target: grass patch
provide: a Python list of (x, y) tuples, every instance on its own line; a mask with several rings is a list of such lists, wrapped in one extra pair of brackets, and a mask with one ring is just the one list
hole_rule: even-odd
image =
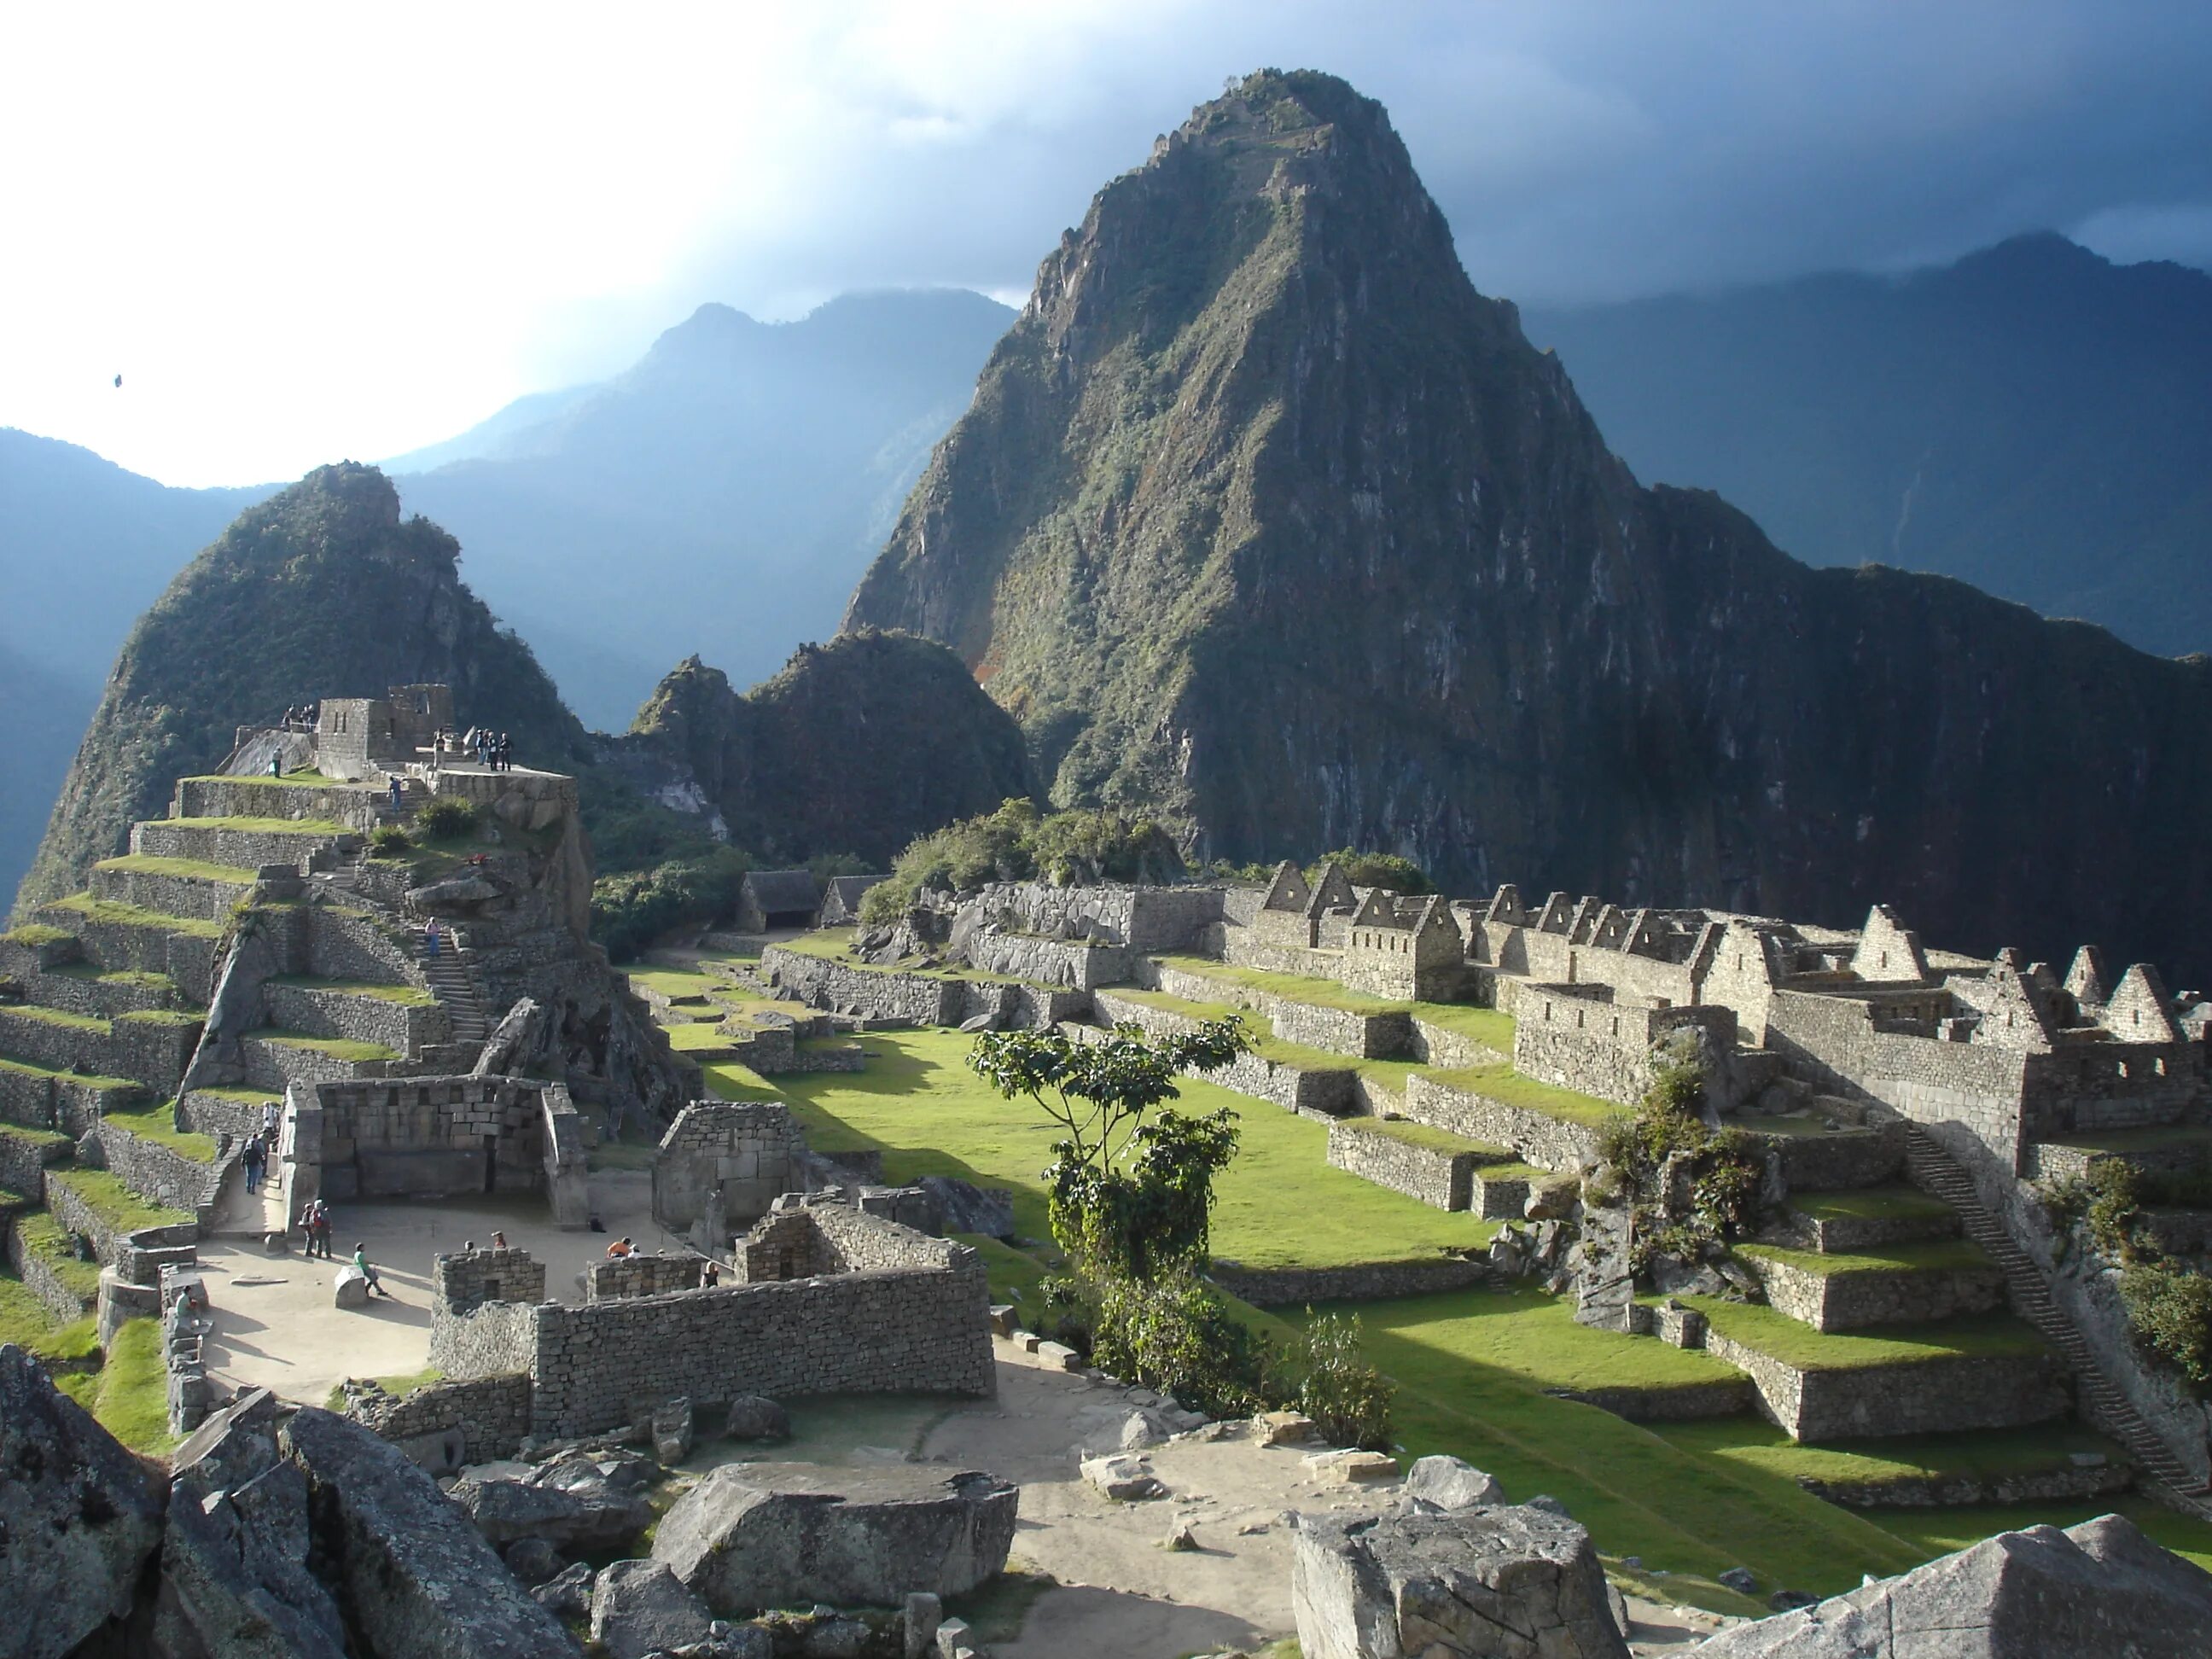
[(52, 1146), (58, 1145), (74, 1145), (73, 1138), (63, 1131), (17, 1124), (10, 1121), (0, 1121), (0, 1139), (10, 1139), (39, 1146)]
[[(196, 1218), (191, 1212), (171, 1208), (149, 1202), (134, 1192), (110, 1170), (73, 1168), (49, 1177), (50, 1181), (59, 1179), (104, 1222), (118, 1233), (130, 1233), (144, 1228), (191, 1224)], [(97, 1267), (93, 1277), (96, 1289)]]
[(195, 1086), (188, 1092), (194, 1096), (206, 1096), (234, 1103), (257, 1106), (267, 1101), (280, 1099), (283, 1091), (252, 1089), (240, 1086), (223, 1085)]
[[(782, 1099), (781, 1091), (758, 1073), (735, 1061), (708, 1062), (702, 1067), (708, 1090), (717, 1100), (734, 1102)], [(819, 1145), (816, 1150), (827, 1150)]]
[(1866, 1273), (1939, 1272), (1993, 1268), (1995, 1265), (1980, 1248), (1966, 1240), (1939, 1240), (1875, 1247), (1851, 1253), (1820, 1253), (1764, 1243), (1747, 1243), (1735, 1246), (1737, 1254), (1757, 1261), (1765, 1261), (1813, 1276), (1823, 1278)]
[(1156, 958), (1164, 966), (1212, 981), (1294, 1002), (1363, 1016), (1381, 1016), (1409, 1012), (1413, 1005), (1380, 998), (1346, 988), (1333, 981), (1311, 976), (1243, 967), (1202, 957), (1176, 955)]
[(149, 1317), (128, 1321), (118, 1329), (106, 1351), (89, 1409), (97, 1420), (129, 1449), (148, 1455), (161, 1455), (173, 1449), (181, 1438), (169, 1432), (167, 1392), (167, 1373), (162, 1354), (160, 1322)]
[(347, 827), (332, 819), (230, 816), (163, 820), (164, 823), (181, 828), (232, 831), (260, 835), (296, 835), (301, 836), (327, 838), (351, 833)]
[(2118, 1130), (2092, 1135), (2076, 1134), (2042, 1144), (2068, 1150), (2122, 1156), (2135, 1152), (2155, 1152), (2178, 1146), (2212, 1147), (2212, 1125), (2177, 1125), (2129, 1130)]
[[(417, 1371), (368, 1379), (395, 1397), (404, 1397), (422, 1388), (444, 1379), (445, 1372), (431, 1365)], [(334, 1413), (343, 1413), (344, 1403), (344, 1383), (332, 1386), (325, 1397), (325, 1408)]]
[(65, 930), (46, 924), (33, 922), (23, 924), (0, 934), (0, 941), (27, 948), (41, 948), (61, 943), (74, 937)]
[(733, 1049), (741, 1039), (721, 1030), (716, 1022), (682, 1022), (662, 1025), (672, 1048), (680, 1053), (726, 1053)]
[(248, 1039), (257, 1039), (276, 1046), (322, 1052), (335, 1059), (355, 1062), (392, 1060), (400, 1057), (396, 1051), (385, 1045), (359, 1040), (321, 1037), (273, 1026), (246, 1034)]
[(177, 1028), (198, 1027), (204, 1018), (201, 1014), (186, 1011), (165, 1009), (150, 1009), (127, 1012), (116, 1017), (118, 1023)]
[(1684, 1449), (1770, 1471), (1788, 1478), (1872, 1483), (1929, 1480), (1954, 1474), (1993, 1480), (2069, 1468), (2073, 1452), (2100, 1452), (2118, 1465), (2129, 1461), (2124, 1450), (2094, 1431), (2067, 1422), (1948, 1434), (1887, 1437), (1826, 1445), (1801, 1444), (1765, 1420), (1747, 1417), (1655, 1425), (1662, 1437)]
[(1918, 1509), (1882, 1509), (1863, 1511), (1884, 1528), (1931, 1556), (1962, 1549), (1994, 1533), (2042, 1524), (2069, 1527), (2112, 1511), (2125, 1516), (2158, 1544), (2212, 1571), (2212, 1524), (2178, 1512), (2147, 1498), (2124, 1497), (2085, 1499), (2071, 1504)]
[(89, 1305), (97, 1296), (100, 1267), (99, 1261), (80, 1261), (68, 1233), (48, 1211), (35, 1211), (19, 1216), (15, 1222), (17, 1238), (27, 1250), (38, 1255), (64, 1287)]
[(99, 1353), (95, 1317), (88, 1315), (64, 1324), (58, 1322), (46, 1305), (10, 1271), (0, 1266), (0, 1344), (15, 1344), (41, 1358), (60, 1363), (80, 1363)]
[(136, 1137), (161, 1145), (195, 1162), (213, 1167), (218, 1155), (216, 1143), (212, 1137), (180, 1129), (176, 1124), (174, 1102), (157, 1103), (131, 1112), (110, 1111), (103, 1114), (103, 1121)]
[(1516, 1023), (1512, 1016), (1497, 1009), (1471, 1005), (1417, 1001), (1410, 1006), (1415, 1020), (1480, 1043), (1506, 1058), (1513, 1054)]
[(365, 786), (350, 786), (314, 770), (294, 771), (276, 777), (265, 775), (200, 775), (182, 781), (272, 788), (300, 788), (304, 787), (347, 789), (365, 794), (377, 793)]
[(1349, 1132), (1377, 1136), (1419, 1148), (1449, 1154), (1474, 1153), (1485, 1163), (1510, 1163), (1514, 1156), (1506, 1149), (1468, 1139), (1449, 1131), (1402, 1119), (1352, 1118), (1343, 1121), (1343, 1127)]
[(274, 976), (268, 983), (288, 988), (369, 998), (401, 1006), (424, 1006), (434, 1005), (435, 998), (428, 989), (410, 985), (354, 981), (322, 979), (301, 975)]
[(1710, 1297), (1691, 1296), (1681, 1298), (1706, 1314), (1711, 1328), (1729, 1339), (1802, 1370), (1821, 1370), (1913, 1364), (1957, 1358), (2025, 1357), (2045, 1352), (2045, 1345), (2035, 1329), (2009, 1313), (1996, 1312), (1954, 1318), (1927, 1324), (1888, 1326), (1855, 1333), (1821, 1334), (1765, 1305), (1732, 1303)]
[(1474, 1067), (1428, 1071), (1427, 1078), (1437, 1085), (1565, 1121), (1595, 1128), (1630, 1113), (1631, 1108), (1528, 1079), (1514, 1071), (1509, 1063)]
[(1400, 1383), (1395, 1419), (1407, 1456), (1449, 1451), (1497, 1475), (1516, 1502), (1543, 1492), (1559, 1498), (1607, 1554), (1642, 1556), (1647, 1568), (1665, 1571), (1662, 1598), (1741, 1613), (1743, 1602), (1714, 1582), (1718, 1571), (1742, 1564), (1767, 1581), (1829, 1595), (1856, 1585), (1862, 1574), (1900, 1572), (1925, 1559), (1923, 1551), (1855, 1514), (1813, 1498), (1784, 1475), (1694, 1454), (1594, 1407), (1545, 1395), (1547, 1387), (1660, 1386), (1735, 1376), (1708, 1356), (1574, 1325), (1570, 1305), (1532, 1291), (1472, 1291), (1357, 1304), (1367, 1356)]
[(222, 933), (222, 925), (213, 921), (172, 915), (124, 902), (104, 899), (85, 893), (55, 900), (48, 908), (81, 915), (88, 924), (129, 927), (190, 937), (219, 939)]
[(11, 1059), (0, 1058), (0, 1070), (45, 1079), (58, 1079), (98, 1091), (143, 1091), (143, 1085), (131, 1079), (61, 1071)]
[(1905, 1185), (1895, 1184), (1833, 1192), (1817, 1192), (1790, 1194), (1790, 1206), (1795, 1212), (1814, 1221), (1901, 1219), (1954, 1215), (1951, 1206)]
[[(872, 1031), (863, 1040), (874, 1054), (864, 1073), (798, 1073), (778, 1082), (813, 1146), (823, 1152), (882, 1149), (887, 1179), (896, 1182), (939, 1173), (1013, 1188), (1018, 1229), (1024, 1237), (1046, 1239), (1042, 1175), (1060, 1129), (1024, 1102), (1006, 1101), (963, 1064), (973, 1039), (955, 1030)], [(1225, 1105), (1237, 1111), (1243, 1135), (1237, 1157), (1218, 1182), (1212, 1241), (1215, 1253), (1248, 1267), (1316, 1267), (1414, 1259), (1486, 1244), (1496, 1227), (1462, 1212), (1442, 1212), (1326, 1164), (1327, 1127), (1200, 1080), (1182, 1080), (1180, 1109), (1201, 1113)]]
[(701, 972), (654, 967), (644, 964), (618, 964), (615, 970), (627, 975), (633, 986), (641, 989), (650, 989), (673, 1000), (704, 999), (712, 992), (725, 989), (726, 982), (715, 976)]
[(106, 1019), (27, 1003), (18, 1003), (0, 1007), (0, 1014), (29, 1019), (52, 1027), (93, 1032), (104, 1036), (112, 1033), (112, 1024)]
[(255, 870), (200, 860), (139, 854), (128, 854), (99, 861), (94, 867), (97, 870), (165, 876), (211, 882), (229, 885), (252, 886), (257, 879)]

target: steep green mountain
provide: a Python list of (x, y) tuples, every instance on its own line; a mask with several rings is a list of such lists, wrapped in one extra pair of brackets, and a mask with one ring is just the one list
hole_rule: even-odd
[(1200, 855), (1263, 860), (1346, 846), (1406, 854), (1451, 889), (1568, 887), (1632, 902), (1702, 902), (1845, 923), (1889, 901), (1930, 939), (1963, 949), (2014, 944), (2050, 957), (2087, 938), (2195, 973), (2212, 967), (2197, 919), (2212, 912), (2212, 870), (2193, 848), (2212, 794), (2212, 663), (2147, 659), (2089, 626), (2054, 623), (1954, 581), (1880, 568), (1812, 570), (1778, 552), (1751, 520), (1709, 493), (1642, 487), (1607, 447), (1558, 359), (1529, 345), (1513, 306), (1477, 294), (1382, 108), (1328, 76), (1267, 71), (1200, 110), (1140, 167), (1109, 185), (1041, 268), (1036, 289), (848, 605), (847, 625), (908, 629), (950, 643), (1022, 727), (1054, 801), (1153, 809), (1180, 822)]
[(2166, 263), (2117, 266), (2053, 234), (2018, 238), (1942, 268), (1893, 279), (1836, 274), (1735, 291), (1527, 315), (1530, 337), (1557, 349), (1616, 450), (1643, 477), (1717, 487), (1795, 556), (1823, 566), (1873, 560), (1960, 577), (2044, 612), (2096, 621), (2140, 647), (2167, 655), (2212, 648), (2212, 592), (2202, 579), (2212, 553), (2212, 275)]
[(12, 892), (32, 858), (78, 738), (100, 701), (104, 676), (133, 618), (158, 595), (191, 550), (205, 544), (240, 509), (271, 489), (176, 489), (128, 471), (79, 447), (10, 428), (0, 428), (0, 707), (11, 710), (11, 733), (0, 744), (0, 893)]
[(609, 761), (644, 793), (664, 805), (696, 813), (731, 842), (780, 861), (848, 853), (881, 871), (913, 838), (1030, 793), (1021, 731), (975, 684), (957, 656), (939, 644), (909, 635), (866, 630), (799, 649), (779, 675), (740, 695), (725, 675), (691, 657), (668, 676), (641, 711), (630, 734), (610, 744)]
[(523, 641), (502, 629), (458, 577), (455, 539), (422, 518), (403, 519), (393, 484), (376, 469), (348, 463), (323, 468), (243, 514), (185, 568), (129, 633), (17, 900), (23, 906), (79, 889), (88, 866), (121, 849), (132, 820), (162, 815), (175, 777), (212, 769), (230, 752), (238, 725), (274, 722), (288, 706), (325, 696), (380, 696), (392, 684), (449, 682), (461, 717), (514, 732), (520, 759), (559, 768), (586, 756), (584, 733)]
[(636, 366), (605, 383), (526, 398), (459, 439), (390, 462), (409, 507), (449, 527), (467, 547), (471, 584), (530, 639), (583, 719), (609, 728), (627, 719), (673, 659), (701, 653), (747, 683), (771, 673), (797, 640), (824, 636), (935, 443), (966, 404), (980, 366), (1013, 313), (978, 294), (946, 289), (842, 295), (797, 322), (769, 325), (714, 304), (665, 333)]

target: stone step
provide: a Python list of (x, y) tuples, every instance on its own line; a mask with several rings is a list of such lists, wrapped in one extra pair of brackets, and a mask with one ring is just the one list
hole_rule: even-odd
[(1962, 1224), (1954, 1207), (1905, 1183), (1889, 1183), (1876, 1187), (1792, 1194), (1787, 1217), (1772, 1241), (1821, 1252), (1847, 1253), (1960, 1237)]
[(1768, 1243), (1738, 1246), (1736, 1255), (1759, 1277), (1771, 1307), (1825, 1334), (1888, 1325), (1927, 1322), (1994, 1310), (2005, 1304), (2008, 1281), (2002, 1269), (1978, 1247), (1962, 1240), (1895, 1245), (1863, 1254), (1808, 1252)]

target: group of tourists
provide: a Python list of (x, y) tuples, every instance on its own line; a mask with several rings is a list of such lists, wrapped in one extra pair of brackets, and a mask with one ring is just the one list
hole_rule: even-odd
[(246, 1194), (252, 1195), (259, 1191), (276, 1151), (279, 1134), (280, 1103), (272, 1100), (263, 1103), (259, 1131), (247, 1139), (240, 1152), (240, 1163), (244, 1172)]
[(463, 750), (492, 771), (505, 771), (512, 769), (512, 740), (506, 732), (495, 732), (489, 728), (471, 728), (462, 739)]
[(295, 705), (286, 708), (280, 728), (288, 731), (312, 731), (318, 728), (320, 704), (317, 702), (303, 705)]

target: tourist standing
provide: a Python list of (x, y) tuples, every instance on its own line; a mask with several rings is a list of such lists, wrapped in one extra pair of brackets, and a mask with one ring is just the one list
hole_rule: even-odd
[(278, 1102), (270, 1100), (264, 1103), (262, 1109), (261, 1125), (261, 1135), (272, 1150), (275, 1146), (279, 1123), (280, 1105)]
[(436, 960), (441, 954), (441, 934), (439, 924), (434, 917), (425, 924), (424, 933), (425, 956), (431, 960)]
[(308, 1204), (305, 1212), (304, 1224), (307, 1240), (307, 1253), (310, 1258), (319, 1254), (325, 1260), (332, 1259), (331, 1240), (332, 1221), (326, 1202), (319, 1195)]
[(258, 1190), (265, 1162), (265, 1149), (258, 1136), (247, 1139), (241, 1153), (240, 1162), (245, 1172), (246, 1192), (250, 1196)]
[(392, 1293), (385, 1290), (376, 1272), (366, 1256), (365, 1243), (357, 1242), (351, 1264), (364, 1275), (370, 1294), (381, 1294), (388, 1299), (392, 1299)]
[(391, 810), (395, 815), (400, 813), (404, 807), (404, 799), (402, 782), (398, 775), (393, 773), (389, 779), (389, 792)]

